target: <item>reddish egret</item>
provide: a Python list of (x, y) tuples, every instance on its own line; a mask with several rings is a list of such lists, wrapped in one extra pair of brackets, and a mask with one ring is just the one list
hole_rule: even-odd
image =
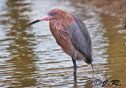
[(49, 21), (50, 30), (52, 33), (52, 34), (56, 40), (57, 44), (61, 47), (64, 52), (72, 57), (72, 59), (74, 67), (74, 77), (76, 80), (76, 75), (77, 69), (76, 60), (84, 60), (87, 64), (91, 64), (91, 65), (93, 69), (92, 62), (93, 61), (92, 54), (92, 46), (91, 39), (89, 33), (82, 20), (76, 16), (70, 13), (67, 13), (66, 11), (59, 9), (54, 9), (52, 10), (45, 16), (41, 18), (30, 23), (30, 25), (36, 23), (40, 21)]

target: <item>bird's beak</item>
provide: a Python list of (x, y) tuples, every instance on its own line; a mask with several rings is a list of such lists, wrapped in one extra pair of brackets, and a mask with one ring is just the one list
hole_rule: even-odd
[(51, 19), (53, 17), (51, 16), (47, 15), (43, 17), (34, 21), (29, 24), (30, 25), (34, 24), (41, 21), (47, 21)]

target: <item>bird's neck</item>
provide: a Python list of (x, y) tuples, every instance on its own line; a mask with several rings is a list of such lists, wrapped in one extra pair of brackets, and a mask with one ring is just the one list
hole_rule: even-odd
[(63, 27), (71, 25), (74, 21), (73, 17), (71, 16), (72, 17), (66, 16), (68, 17), (64, 17), (57, 19), (59, 18), (51, 20), (50, 21), (50, 25), (53, 25), (54, 27), (61, 26)]

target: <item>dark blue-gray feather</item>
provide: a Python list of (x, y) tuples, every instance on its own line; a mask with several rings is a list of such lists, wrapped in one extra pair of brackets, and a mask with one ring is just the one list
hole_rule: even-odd
[(81, 19), (73, 15), (74, 21), (75, 22), (71, 23), (73, 24), (64, 28), (69, 30), (71, 40), (74, 47), (74, 48), (84, 55), (86, 58), (86, 63), (90, 63), (88, 64), (92, 63), (93, 60), (92, 55), (92, 48), (91, 39), (88, 31)]

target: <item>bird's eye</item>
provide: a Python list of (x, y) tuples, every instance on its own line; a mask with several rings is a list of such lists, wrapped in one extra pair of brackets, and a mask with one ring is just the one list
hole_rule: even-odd
[(54, 14), (50, 14), (50, 16), (54, 16)]

